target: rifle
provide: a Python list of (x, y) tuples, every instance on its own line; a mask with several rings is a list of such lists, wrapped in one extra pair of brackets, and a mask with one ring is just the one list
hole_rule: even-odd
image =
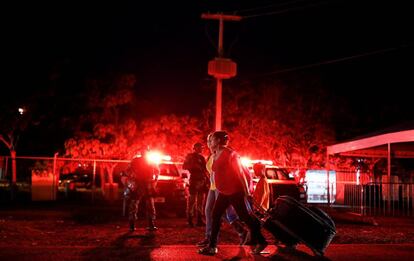
[(125, 196), (123, 197), (123, 201), (122, 216), (125, 217), (126, 215), (126, 210), (127, 200)]
[(126, 187), (123, 194), (123, 201), (122, 216), (125, 217), (126, 215), (128, 201), (131, 191), (129, 187)]
[(130, 193), (130, 190), (128, 186), (128, 180), (129, 182), (128, 173), (126, 172), (121, 172), (121, 181), (124, 187), (123, 198), (122, 215), (124, 217), (126, 216), (126, 212), (128, 200), (128, 197)]

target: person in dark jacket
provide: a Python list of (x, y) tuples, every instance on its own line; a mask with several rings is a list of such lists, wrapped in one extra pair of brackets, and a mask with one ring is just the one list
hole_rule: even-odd
[(208, 188), (209, 181), (206, 166), (206, 160), (202, 154), (203, 146), (201, 143), (195, 143), (193, 146), (193, 152), (188, 154), (185, 159), (183, 166), (183, 170), (184, 168), (190, 172), (189, 185), (189, 194), (187, 202), (187, 218), (189, 226), (194, 227), (193, 218), (195, 215), (197, 219), (196, 226), (204, 226), (203, 216), (204, 208), (204, 203)]
[(135, 229), (135, 222), (137, 219), (139, 204), (142, 200), (146, 200), (146, 216), (148, 220), (148, 225), (147, 230), (153, 231), (159, 229), (155, 226), (156, 212), (154, 202), (154, 198), (159, 171), (158, 167), (155, 163), (151, 163), (147, 156), (149, 152), (145, 151), (141, 155), (133, 158), (127, 171), (126, 177), (123, 177), (122, 183), (124, 184), (125, 188), (124, 195), (128, 200), (128, 211), (129, 229), (132, 233)]

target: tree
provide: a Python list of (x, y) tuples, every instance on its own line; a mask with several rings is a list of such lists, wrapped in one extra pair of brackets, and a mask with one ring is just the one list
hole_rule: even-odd
[[(80, 120), (74, 137), (67, 140), (65, 144), (66, 155), (75, 158), (112, 159), (123, 159), (130, 158), (129, 147), (133, 146), (133, 142), (136, 132), (136, 123), (131, 118), (128, 112), (131, 106), (133, 98), (133, 91), (136, 81), (135, 76), (130, 74), (123, 74), (108, 82), (99, 80), (90, 80), (88, 83), (89, 88), (87, 93), (88, 101), (88, 111), (84, 113)], [(104, 169), (108, 173), (108, 184), (113, 184), (113, 171), (118, 163), (103, 163), (100, 173), (103, 187), (105, 182)]]
[(4, 109), (5, 113), (0, 116), (0, 120), (2, 133), (0, 133), (0, 140), (7, 148), (9, 150), (12, 161), (12, 184), (15, 185), (17, 177), (16, 168), (16, 149), (17, 145), (20, 135), (27, 127), (29, 123), (30, 119), (30, 115), (25, 108), (17, 108), (17, 106), (10, 106), (10, 109)]
[(276, 164), (293, 167), (322, 167), (325, 163), (325, 149), (328, 144), (333, 141), (334, 137), (330, 122), (331, 111), (327, 107), (327, 98), (323, 91), (315, 88), (307, 92), (299, 91), (299, 87), (292, 85), (287, 86), (279, 82), (265, 86), (259, 87), (236, 88), (238, 89), (227, 88), (229, 99), (225, 101), (223, 110), (224, 126), (231, 134), (231, 145), (238, 149), (241, 155), (253, 158), (272, 159)]
[(150, 148), (162, 150), (178, 160), (183, 160), (187, 150), (190, 151), (194, 143), (204, 141), (206, 136), (206, 132), (203, 128), (199, 119), (187, 116), (177, 116), (173, 114), (171, 115), (164, 115), (157, 119), (147, 119), (141, 122), (137, 137), (140, 137), (137, 141), (137, 147), (143, 147), (150, 146)]
[[(132, 142), (134, 139), (136, 131), (136, 126), (134, 122), (130, 120), (118, 125), (117, 129), (113, 124), (105, 124), (99, 123), (95, 125), (93, 132), (82, 137), (80, 136), (68, 139), (65, 143), (66, 155), (71, 157), (80, 159), (84, 158), (99, 159), (123, 159), (130, 158), (131, 155), (130, 148), (134, 146)], [(103, 169), (107, 170), (108, 178), (108, 183), (113, 184), (113, 172), (117, 164), (118, 163), (102, 163)], [(105, 179), (104, 174), (101, 170), (102, 187), (104, 184)]]
[[(166, 115), (156, 118), (141, 119), (138, 123), (137, 118), (133, 118), (130, 112), (136, 100), (132, 89), (136, 82), (134, 77), (130, 75), (122, 75), (114, 81), (114, 84), (107, 84), (106, 92), (102, 90), (106, 83), (96, 80), (90, 81), (89, 104), (89, 112), (85, 112), (80, 121), (76, 134), (65, 142), (66, 155), (75, 158), (118, 159), (129, 159), (138, 152), (149, 146), (153, 150), (159, 150), (176, 158), (183, 158), (187, 149), (191, 149), (193, 144), (205, 138), (198, 119), (187, 116)], [(108, 176), (108, 183), (113, 184), (113, 172), (117, 163), (103, 163), (101, 169), (101, 181), (105, 180), (102, 169), (105, 169)]]

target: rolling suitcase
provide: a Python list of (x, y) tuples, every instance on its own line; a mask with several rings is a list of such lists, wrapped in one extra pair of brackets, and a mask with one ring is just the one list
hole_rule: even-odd
[(335, 235), (336, 231), (335, 225), (331, 218), (326, 213), (320, 209), (315, 207), (307, 207), (293, 198), (288, 196), (281, 196), (275, 200), (274, 207), (265, 212), (259, 211), (264, 215), (261, 220), (263, 227), (271, 233), (277, 239), (287, 246), (294, 246), (298, 243), (303, 243), (311, 249), (314, 253), (314, 254), (322, 256)]

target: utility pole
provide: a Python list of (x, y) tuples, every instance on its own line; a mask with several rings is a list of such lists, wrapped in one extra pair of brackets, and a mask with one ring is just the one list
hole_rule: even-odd
[(229, 59), (223, 58), (223, 39), (224, 21), (239, 21), (243, 18), (241, 16), (229, 15), (220, 14), (202, 14), (201, 19), (218, 20), (219, 22), (218, 52), (218, 56), (213, 60), (209, 61), (208, 68), (208, 74), (214, 76), (216, 79), (216, 111), (215, 126), (215, 130), (221, 130), (222, 122), (222, 79), (228, 79), (235, 76), (237, 73), (237, 64)]

